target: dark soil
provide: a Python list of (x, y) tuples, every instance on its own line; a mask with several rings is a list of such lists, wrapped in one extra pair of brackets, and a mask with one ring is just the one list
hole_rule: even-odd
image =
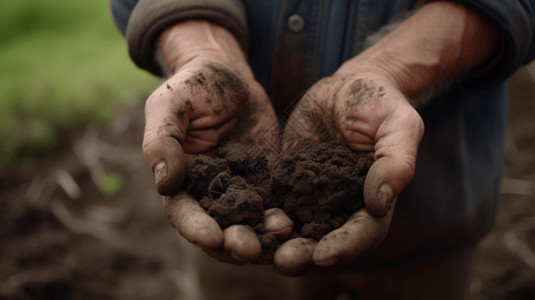
[(271, 175), (269, 182), (269, 200), (268, 207), (281, 207), (294, 222), (295, 229), (304, 236), (318, 240), (327, 233), (343, 225), (353, 213), (364, 206), (363, 187), (366, 175), (374, 159), (365, 153), (358, 153), (354, 152), (344, 145), (337, 144), (333, 142), (323, 143), (301, 140), (291, 152), (281, 155)]
[[(263, 199), (255, 188), (256, 180), (247, 179), (249, 170), (252, 165), (245, 159), (241, 163), (232, 156), (234, 152), (230, 151), (229, 155), (224, 155), (225, 152), (219, 151), (217, 157), (212, 157), (205, 155), (200, 155), (187, 166), (187, 175), (186, 179), (187, 191), (200, 201), (202, 205), (207, 211), (220, 225), (223, 228), (236, 224), (248, 225), (253, 227), (261, 223), (263, 219)], [(238, 148), (230, 144), (226, 148)]]
[[(187, 167), (187, 190), (196, 197), (211, 216), (224, 228), (236, 224), (250, 225), (262, 236), (262, 223), (265, 208), (282, 208), (294, 222), (294, 237), (299, 236), (319, 240), (327, 233), (343, 225), (352, 213), (363, 207), (363, 187), (365, 176), (373, 161), (368, 155), (351, 151), (347, 146), (332, 142), (326, 143), (319, 143), (312, 141), (300, 140), (293, 149), (279, 156), (272, 171), (268, 171), (266, 156), (251, 156), (245, 151), (248, 147), (244, 145), (230, 143), (218, 150), (214, 157), (200, 155)], [(275, 250), (279, 243), (271, 237), (262, 237), (264, 247)]]
[[(151, 170), (147, 166), (140, 149), (143, 127), (143, 107), (140, 105), (122, 112), (112, 124), (62, 135), (63, 144), (52, 153), (44, 154), (38, 163), (24, 168), (0, 171), (0, 207), (2, 214), (0, 221), (0, 299), (197, 299), (295, 299), (298, 278), (283, 277), (273, 271), (271, 267), (257, 265), (235, 266), (218, 262), (181, 238), (165, 220), (160, 197), (155, 191)], [(535, 112), (535, 85), (526, 69), (521, 69), (512, 79), (510, 87), (511, 94), (507, 148), (503, 188), (496, 226), (482, 242), (471, 282), (471, 300), (512, 299), (535, 299), (535, 268), (532, 263), (535, 250), (535, 135), (533, 129), (533, 116)], [(111, 199), (102, 195), (91, 178), (90, 169), (94, 167), (87, 164), (73, 150), (73, 145), (84, 140), (86, 149), (91, 149), (107, 172), (114, 171), (125, 179), (123, 191)], [(81, 190), (79, 198), (72, 199), (58, 183), (56, 171), (62, 169), (69, 173)]]

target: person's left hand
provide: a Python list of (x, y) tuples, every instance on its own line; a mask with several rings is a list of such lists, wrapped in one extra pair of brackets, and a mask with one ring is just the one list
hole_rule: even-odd
[(376, 247), (383, 241), (388, 231), (393, 214), (397, 196), (413, 177), (417, 150), (424, 131), (422, 119), (406, 98), (387, 76), (368, 70), (347, 72), (342, 68), (332, 76), (321, 80), (311, 87), (297, 105), (288, 122), (282, 138), (282, 152), (289, 151), (299, 139), (310, 139), (318, 141), (336, 140), (359, 152), (369, 152), (375, 159), (367, 175), (364, 186), (365, 208), (359, 210), (352, 215), (343, 226), (327, 234), (317, 243), (307, 239), (298, 238), (287, 241), (275, 252), (274, 263), (276, 268), (284, 274), (295, 275), (313, 264), (324, 267), (348, 262)]

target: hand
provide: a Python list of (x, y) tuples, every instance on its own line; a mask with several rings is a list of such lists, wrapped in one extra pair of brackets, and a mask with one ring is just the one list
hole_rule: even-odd
[(436, 94), (445, 83), (476, 76), (475, 69), (483, 66), (498, 54), (500, 33), (492, 22), (461, 5), (446, 1), (438, 1), (426, 4), (370, 48), (343, 64), (332, 77), (322, 80), (313, 86), (298, 104), (287, 125), (283, 138), (283, 151), (289, 149), (298, 137), (319, 140), (332, 138), (344, 143), (353, 150), (370, 152), (375, 160), (367, 176), (364, 187), (365, 208), (358, 211), (340, 228), (329, 233), (317, 243), (298, 239), (291, 240), (282, 245), (275, 254), (274, 262), (277, 268), (286, 274), (295, 274), (309, 265), (327, 266), (348, 262), (379, 245), (385, 237), (389, 227), (397, 197), (413, 176), (418, 145), (423, 135), (424, 125), (419, 115), (408, 102), (405, 96), (413, 98), (426, 94)]
[[(210, 152), (220, 145), (231, 140), (246, 144), (255, 144), (266, 151), (269, 159), (278, 153), (278, 136), (266, 134), (270, 129), (278, 132), (276, 115), (263, 88), (256, 82), (236, 41), (228, 31), (205, 21), (193, 20), (178, 24), (164, 31), (159, 42), (160, 48), (173, 74), (170, 78), (154, 91), (147, 101), (145, 108), (146, 125), (143, 143), (143, 152), (155, 175), (155, 183), (159, 193), (165, 196), (163, 201), (166, 216), (169, 222), (185, 238), (219, 259), (233, 263), (254, 262), (261, 253), (260, 243), (254, 232), (242, 225), (235, 225), (222, 230), (216, 221), (207, 214), (197, 201), (183, 190), (186, 163), (200, 153)], [(291, 232), (292, 222), (279, 210), (271, 210), (266, 212), (265, 230), (285, 235)]]
[(290, 150), (297, 140), (303, 138), (318, 141), (336, 140), (346, 145), (355, 151), (368, 152), (374, 157), (374, 162), (369, 171), (364, 184), (365, 208), (355, 212), (343, 226), (327, 234), (317, 243), (301, 238), (291, 240), (282, 245), (275, 254), (274, 265), (282, 272), (288, 274), (296, 274), (313, 263), (318, 266), (327, 266), (349, 262), (380, 244), (387, 234), (398, 194), (406, 186), (413, 176), (418, 145), (423, 134), (424, 128), (422, 120), (406, 98), (388, 78), (369, 70), (350, 69), (347, 65), (342, 67), (333, 76), (320, 81), (310, 88), (297, 105), (288, 122), (283, 135), (282, 144), (283, 152)]

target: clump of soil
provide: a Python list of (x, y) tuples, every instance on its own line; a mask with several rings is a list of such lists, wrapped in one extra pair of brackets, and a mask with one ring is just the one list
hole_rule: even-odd
[(259, 188), (254, 184), (259, 184), (266, 176), (267, 159), (263, 157), (256, 161), (249, 156), (240, 156), (238, 151), (244, 148), (237, 144), (228, 144), (216, 152), (214, 157), (201, 154), (187, 166), (187, 191), (193, 195), (219, 224), (223, 228), (236, 224), (248, 225), (254, 227), (262, 223), (264, 215), (264, 200), (259, 193)]
[(363, 186), (366, 175), (373, 162), (372, 158), (362, 153), (355, 153), (346, 146), (332, 142), (326, 143), (320, 143), (302, 140), (297, 145), (293, 152), (281, 155), (274, 169), (271, 173), (269, 185), (270, 197), (269, 206), (282, 208), (294, 222), (294, 228), (304, 236), (318, 240), (326, 234), (344, 224), (351, 214), (364, 206), (363, 191)]
[(264, 210), (277, 207), (283, 209), (294, 222), (294, 232), (292, 237), (305, 237), (319, 240), (327, 233), (343, 225), (350, 215), (364, 206), (363, 195), (363, 184), (368, 170), (374, 160), (365, 154), (353, 152), (347, 146), (331, 142), (320, 143), (301, 139), (292, 150), (279, 156), (270, 172), (267, 168), (267, 160), (265, 156), (248, 154), (245, 145), (230, 143), (219, 149), (214, 156), (200, 155), (187, 166), (187, 191), (193, 195), (213, 218), (224, 228), (236, 224), (248, 225), (254, 228), (258, 234), (265, 251), (274, 253), (280, 242), (272, 235), (262, 233)]

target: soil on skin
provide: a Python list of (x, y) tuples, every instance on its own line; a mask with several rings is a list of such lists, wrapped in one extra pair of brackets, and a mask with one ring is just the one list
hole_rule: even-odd
[(320, 143), (301, 139), (291, 151), (279, 156), (272, 171), (267, 172), (267, 159), (263, 157), (253, 157), (246, 152), (247, 146), (238, 144), (228, 144), (217, 151), (214, 157), (200, 155), (190, 163), (187, 169), (187, 189), (202, 205), (211, 216), (224, 228), (236, 224), (248, 225), (256, 229), (265, 248), (273, 250), (278, 247), (279, 241), (270, 236), (263, 236), (262, 225), (265, 208), (282, 208), (294, 222), (294, 233), (292, 237), (300, 236), (319, 240), (327, 233), (343, 225), (352, 213), (363, 207), (363, 185), (366, 174), (374, 160), (365, 154), (353, 152), (346, 146), (332, 142)]
[[(272, 266), (252, 265), (236, 266), (219, 262), (182, 238), (165, 220), (160, 196), (155, 191), (152, 174), (140, 150), (143, 133), (143, 104), (122, 112), (112, 124), (62, 135), (62, 145), (33, 165), (23, 168), (0, 171), (0, 207), (3, 215), (0, 221), (0, 299), (77, 299), (82, 300), (105, 299), (221, 299), (297, 299), (299, 279), (284, 277), (274, 272)], [(508, 184), (502, 184), (501, 202), (495, 226), (481, 244), (470, 286), (470, 299), (479, 300), (512, 299), (535, 299), (535, 271), (530, 259), (535, 251), (535, 191), (532, 186), (535, 181), (535, 137), (533, 129), (533, 116), (535, 112), (535, 86), (527, 69), (522, 69), (511, 79), (508, 135), (504, 176), (510, 179)], [(92, 158), (97, 157), (106, 172), (115, 172), (124, 177), (124, 187), (121, 193), (110, 199), (102, 195), (92, 179), (89, 166), (75, 153), (73, 145), (82, 141)], [(76, 200), (71, 199), (59, 183), (58, 169), (69, 173), (82, 192)], [(338, 298), (347, 298), (347, 293)]]

